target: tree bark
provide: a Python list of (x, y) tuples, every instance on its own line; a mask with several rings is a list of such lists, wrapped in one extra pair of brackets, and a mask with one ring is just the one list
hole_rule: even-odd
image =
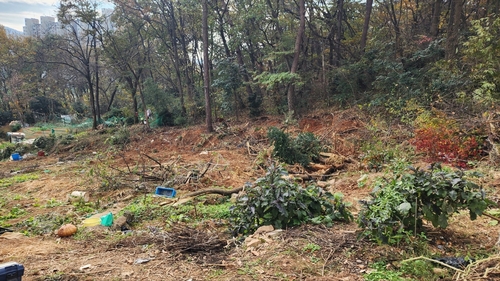
[(203, 16), (202, 20), (203, 28), (202, 26), (203, 38), (203, 62), (204, 84), (205, 105), (206, 117), (206, 126), (209, 133), (214, 131), (212, 121), (212, 117), (210, 95), (210, 81), (209, 64), (208, 41), (208, 0), (203, 0)]
[(343, 12), (343, 8), (344, 0), (338, 0), (337, 15), (337, 30), (335, 38), (335, 43), (334, 48), (335, 46), (335, 51), (336, 57), (335, 55), (334, 65), (338, 67), (340, 66), (341, 50), (341, 40), (343, 36), (342, 31)]
[(431, 24), (430, 31), (430, 36), (435, 37), (437, 37), (439, 33), (439, 27), (440, 19), (442, 4), (442, 0), (435, 0), (433, 7)]
[(364, 53), (365, 51), (366, 44), (367, 40), (367, 37), (369, 26), (371, 15), (373, 3), (373, 0), (367, 0), (366, 3), (366, 8), (365, 13), (364, 22), (361, 40), (360, 45), (361, 52)]
[[(300, 51), (303, 39), (303, 36), (305, 28), (305, 0), (300, 0), (299, 3), (300, 22), (298, 32), (297, 30), (297, 35), (294, 48), (294, 59), (290, 71), (291, 75), (297, 72), (299, 60)], [(295, 108), (295, 86), (293, 81), (288, 90), (287, 98), (288, 106), (288, 111), (290, 114), (294, 114)]]
[(451, 59), (455, 58), (457, 52), (458, 42), (459, 33), (461, 24), (463, 3), (462, 0), (451, 0), (450, 13), (449, 22), (447, 32), (447, 38), (445, 52), (445, 59)]

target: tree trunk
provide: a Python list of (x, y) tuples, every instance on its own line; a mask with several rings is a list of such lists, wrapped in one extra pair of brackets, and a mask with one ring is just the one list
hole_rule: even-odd
[(445, 52), (445, 59), (451, 59), (455, 58), (457, 52), (459, 32), (460, 30), (463, 3), (462, 0), (451, 0), (450, 14), (447, 32), (447, 38)]
[(430, 36), (435, 37), (437, 37), (439, 33), (439, 27), (440, 19), (442, 4), (442, 0), (435, 0), (433, 7), (431, 24), (430, 31)]
[(93, 120), (92, 127), (93, 130), (97, 129), (97, 123), (96, 112), (95, 101), (93, 84), (91, 80), (92, 80), (92, 77), (90, 72), (88, 72), (87, 78), (89, 86), (89, 96), (92, 113)]
[(361, 52), (364, 53), (365, 51), (366, 44), (367, 40), (367, 37), (369, 26), (371, 15), (373, 3), (373, 0), (367, 0), (366, 3), (366, 8), (365, 12), (363, 29), (362, 34), (360, 45)]
[(212, 117), (210, 95), (210, 81), (209, 64), (208, 41), (208, 0), (203, 0), (203, 17), (202, 22), (203, 26), (202, 29), (203, 35), (203, 63), (204, 85), (205, 104), (206, 116), (206, 122), (207, 130), (209, 133), (214, 131), (212, 121)]
[(334, 61), (334, 65), (338, 67), (340, 66), (341, 50), (341, 40), (343, 35), (342, 32), (343, 9), (344, 0), (338, 0), (337, 17), (337, 30), (335, 40), (335, 52), (336, 56)]
[[(290, 71), (291, 75), (297, 72), (299, 60), (301, 45), (305, 28), (305, 0), (299, 0), (299, 7), (300, 21), (299, 28), (297, 32), (297, 35), (294, 48), (294, 59)], [(295, 108), (295, 86), (293, 81), (288, 90), (287, 98), (288, 106), (288, 111), (290, 114), (294, 114)]]
[(94, 38), (94, 42), (95, 62), (95, 95), (96, 105), (97, 119), (100, 124), (101, 121), (101, 114), (99, 96), (99, 74), (98, 55), (96, 43), (97, 40)]

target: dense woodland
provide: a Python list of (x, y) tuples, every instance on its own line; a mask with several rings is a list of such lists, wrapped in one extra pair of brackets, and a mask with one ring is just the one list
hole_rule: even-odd
[(100, 13), (100, 3), (92, 0), (62, 0), (59, 7), (58, 18), (66, 31), (64, 36), (10, 37), (0, 28), (0, 124), (16, 119), (29, 123), (52, 120), (62, 114), (76, 114), (83, 118), (93, 118), (93, 128), (110, 116), (121, 116), (131, 123), (138, 123), (148, 108), (155, 114), (155, 125), (168, 126), (206, 122), (208, 131), (212, 130), (212, 120), (222, 118), (235, 120), (267, 114), (300, 115), (317, 108), (358, 106), (403, 121), (413, 120), (421, 112), (436, 110), (446, 113), (479, 115), (486, 110), (494, 109), (499, 100), (500, 84), (500, 0), (338, 0), (334, 1), (282, 0), (114, 0), (114, 13), (107, 18)]

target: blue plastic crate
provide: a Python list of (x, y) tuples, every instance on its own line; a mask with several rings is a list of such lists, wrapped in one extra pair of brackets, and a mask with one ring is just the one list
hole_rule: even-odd
[(0, 264), (0, 281), (21, 281), (24, 274), (24, 266), (21, 264), (14, 262), (7, 262), (9, 263), (4, 263)]
[(155, 188), (157, 189), (156, 190), (155, 193), (156, 195), (166, 197), (171, 198), (175, 197), (176, 194), (176, 190), (172, 188), (159, 186)]

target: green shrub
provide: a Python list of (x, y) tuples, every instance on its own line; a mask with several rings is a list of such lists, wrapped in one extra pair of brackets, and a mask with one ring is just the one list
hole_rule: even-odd
[(4, 148), (0, 149), (0, 158), (2, 159), (6, 159), (10, 157), (12, 153), (14, 153), (16, 149), (16, 144), (9, 143), (5, 143), (5, 144), (1, 146)]
[(252, 232), (262, 225), (272, 225), (276, 228), (283, 228), (300, 225), (306, 223), (326, 224), (328, 227), (336, 220), (348, 221), (352, 219), (352, 215), (347, 209), (342, 200), (343, 196), (339, 193), (334, 195), (324, 191), (317, 186), (311, 185), (305, 188), (296, 183), (284, 178), (288, 173), (282, 168), (271, 165), (267, 172), (265, 177), (257, 179), (253, 186), (249, 185), (245, 189), (246, 194), (239, 197), (235, 205), (231, 207), (229, 220), (234, 234), (240, 233), (247, 234)]
[(12, 132), (18, 132), (22, 127), (22, 125), (18, 123), (16, 123), (10, 126)]
[(105, 142), (110, 144), (113, 145), (124, 145), (130, 142), (130, 133), (128, 128), (126, 127), (121, 127), (120, 129), (115, 132), (112, 136), (107, 139), (106, 140)]
[(399, 242), (406, 232), (411, 231), (415, 233), (422, 225), (423, 219), (430, 221), (434, 227), (446, 228), (450, 217), (458, 211), (468, 209), (472, 221), (486, 209), (490, 201), (485, 198), (484, 190), (476, 184), (466, 179), (463, 171), (448, 171), (433, 163), (428, 171), (412, 168), (410, 173), (398, 173), (387, 179), (381, 178), (376, 182), (371, 201), (362, 201), (363, 207), (359, 214), (358, 224), (364, 229), (363, 234), (379, 242), (392, 244)]
[(293, 164), (298, 163), (305, 167), (307, 167), (311, 161), (318, 158), (320, 150), (320, 142), (312, 133), (308, 132), (299, 134), (296, 139), (291, 139), (289, 135), (283, 131), (275, 127), (269, 128), (267, 136), (273, 142), (274, 146), (273, 155), (277, 157), (280, 160), (288, 164)]
[(49, 150), (54, 146), (55, 142), (55, 138), (54, 136), (44, 137), (46, 136), (43, 136), (36, 138), (33, 143), (36, 147), (42, 149)]

